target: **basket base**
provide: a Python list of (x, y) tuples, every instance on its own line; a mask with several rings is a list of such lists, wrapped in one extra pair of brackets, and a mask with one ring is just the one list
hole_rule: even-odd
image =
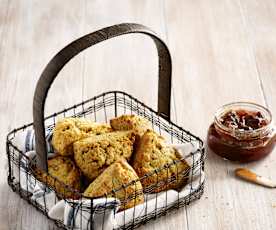
[[(113, 229), (116, 230), (126, 230), (135, 229), (139, 227), (155, 220), (161, 217), (166, 215), (170, 215), (174, 213), (179, 209), (184, 207), (190, 204), (191, 202), (197, 200), (195, 199), (200, 199), (204, 192), (204, 181), (199, 188), (192, 193), (190, 197), (185, 199), (181, 199), (177, 202), (158, 211), (156, 214), (152, 215), (148, 215), (141, 218), (140, 219), (121, 227)], [(42, 213), (44, 215), (58, 227), (58, 228), (68, 230), (72, 228), (67, 226), (62, 222), (63, 221), (51, 219), (48, 215), (48, 210), (46, 209), (41, 205), (34, 201), (30, 199), (32, 194), (22, 189), (21, 188), (19, 183), (14, 183), (12, 178), (8, 177), (8, 183), (11, 188), (13, 192), (17, 193), (20, 197), (26, 201), (36, 209)]]

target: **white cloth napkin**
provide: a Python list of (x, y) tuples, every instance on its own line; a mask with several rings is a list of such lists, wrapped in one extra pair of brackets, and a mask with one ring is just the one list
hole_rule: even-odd
[[(194, 167), (190, 170), (189, 183), (180, 190), (182, 191), (169, 190), (154, 194), (145, 194), (145, 202), (134, 207), (123, 211), (119, 211), (120, 201), (114, 198), (105, 198), (93, 199), (93, 204), (91, 204), (91, 200), (87, 199), (77, 200), (58, 200), (55, 193), (49, 189), (43, 184), (34, 179), (34, 177), (26, 173), (25, 167), (26, 169), (28, 163), (23, 157), (21, 161), (20, 180), (20, 188), (32, 193), (31, 199), (49, 210), (48, 214), (50, 218), (57, 220), (62, 220), (64, 224), (74, 229), (90, 229), (90, 225), (93, 224), (93, 229), (98, 230), (102, 229), (105, 230), (116, 228), (130, 224), (137, 218), (142, 218), (146, 215), (155, 215), (157, 210), (172, 205), (179, 199), (186, 197), (191, 193), (198, 189), (204, 181), (204, 173), (201, 169), (200, 158), (200, 153), (196, 151), (198, 148), (197, 143), (190, 142), (192, 143), (172, 145), (174, 147), (178, 150), (183, 157), (190, 156), (185, 159), (189, 165)], [(25, 155), (32, 159), (36, 156), (33, 130), (29, 130), (15, 137), (13, 141), (15, 145), (23, 151)], [(47, 148), (49, 156), (53, 156), (51, 142), (52, 135), (50, 131), (46, 132), (47, 138)]]

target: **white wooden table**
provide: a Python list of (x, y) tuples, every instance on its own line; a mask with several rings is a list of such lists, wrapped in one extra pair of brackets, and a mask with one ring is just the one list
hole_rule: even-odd
[[(173, 101), (172, 105), (173, 121), (205, 139), (208, 126), (212, 121), (215, 110), (223, 104), (234, 101), (247, 100), (266, 105), (276, 118), (276, 0), (163, 0), (134, 0), (128, 1), (120, 0), (48, 1), (24, 0), (0, 0), (0, 148), (1, 152), (0, 161), (0, 229), (55, 229), (54, 225), (42, 215), (11, 191), (6, 182), (5, 136), (9, 130), (32, 120), (32, 99), (36, 83), (42, 70), (53, 55), (69, 42), (85, 34), (109, 25), (124, 22), (142, 23), (154, 29), (167, 43), (171, 51), (173, 62)], [(117, 89), (126, 91), (155, 108), (157, 91), (157, 56), (151, 41), (143, 36), (130, 35), (100, 44), (80, 55), (65, 67), (51, 89), (47, 102), (47, 113), (53, 112), (104, 91)], [(210, 153), (207, 158), (206, 166), (207, 180), (205, 192), (200, 200), (176, 213), (152, 222), (140, 229), (186, 229), (197, 230), (206, 229), (211, 230), (221, 229), (225, 230), (240, 229), (276, 229), (276, 191), (240, 181), (234, 178), (233, 169), (242, 165), (225, 161)], [(259, 162), (244, 165), (265, 176), (276, 179), (276, 150), (270, 156)]]

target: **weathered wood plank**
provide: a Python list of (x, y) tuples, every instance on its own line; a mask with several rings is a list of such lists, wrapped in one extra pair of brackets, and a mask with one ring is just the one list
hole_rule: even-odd
[(276, 92), (276, 76), (275, 78), (276, 70), (276, 29), (275, 25), (276, 17), (275, 11), (276, 9), (276, 5), (275, 1), (269, 0), (264, 2), (260, 2), (255, 0), (256, 1), (240, 1), (240, 9), (244, 17), (244, 23), (246, 24), (248, 36), (250, 37), (252, 49), (252, 54), (255, 60), (257, 69), (259, 74), (259, 78), (260, 82), (267, 105), (270, 108), (275, 118), (276, 114), (276, 102), (275, 98)]
[[(48, 1), (47, 3), (38, 3), (34, 1), (27, 2), (12, 2), (7, 13), (8, 18), (3, 23), (7, 28), (4, 51), (4, 68), (0, 77), (9, 88), (2, 94), (5, 99), (2, 111), (7, 110), (7, 117), (2, 119), (6, 127), (2, 134), (5, 135), (10, 127), (15, 127), (32, 120), (32, 98), (36, 81), (43, 68), (54, 54), (67, 43), (80, 36), (105, 26), (122, 22), (134, 22), (147, 24), (162, 35), (164, 30), (163, 7), (158, 1), (133, 3), (122, 1), (115, 4), (111, 1), (93, 2), (74, 3), (65, 5), (61, 2)], [(129, 92), (134, 91), (134, 95), (153, 106), (156, 106), (157, 84), (157, 62), (156, 53), (152, 42), (138, 36), (134, 40), (127, 38), (97, 47), (95, 51), (77, 57), (65, 67), (51, 89), (46, 104), (46, 110), (48, 114), (80, 101), (82, 97), (87, 98), (108, 89), (97, 87), (107, 85), (111, 90), (118, 89), (125, 90)], [(0, 227), (5, 226), (9, 229), (36, 229), (39, 224), (42, 229), (52, 228), (47, 224), (48, 220), (14, 194), (9, 192), (3, 178), (3, 197), (9, 196), (0, 208), (8, 206), (10, 211)], [(146, 92), (142, 90), (145, 81), (148, 81), (148, 88)], [(10, 68), (8, 62), (13, 58), (15, 68)], [(96, 63), (95, 67), (89, 69), (90, 63)], [(107, 76), (104, 83), (99, 76)], [(162, 226), (159, 222), (151, 227)], [(148, 55), (144, 57), (145, 50), (149, 51)], [(24, 34), (20, 40), (17, 34)], [(117, 75), (121, 75), (120, 81), (116, 79)], [(117, 14), (112, 13), (115, 7), (117, 10)], [(100, 15), (110, 15), (110, 17), (104, 17)], [(111, 13), (110, 5), (114, 6)], [(24, 89), (24, 97), (21, 95)], [(110, 59), (105, 60), (106, 56)], [(107, 68), (108, 72), (103, 71)], [(140, 68), (137, 63), (141, 64)], [(133, 84), (129, 84), (132, 80)]]
[[(88, 50), (85, 54), (86, 56), (84, 92), (85, 97), (90, 97), (109, 90), (119, 90), (127, 92), (140, 99), (156, 109), (157, 101), (157, 73), (158, 67), (156, 50), (153, 43), (150, 38), (143, 35), (132, 35), (134, 34), (120, 37), (107, 41)], [(163, 39), (165, 32), (162, 10), (162, 6), (159, 1), (135, 1), (129, 2), (123, 1), (119, 1), (115, 4), (110, 1), (87, 1), (87, 9), (97, 9), (96, 14), (94, 10), (87, 10), (86, 15), (86, 20), (92, 22), (86, 25), (86, 31), (90, 32), (106, 26), (124, 22), (129, 22), (140, 23), (149, 26), (159, 34)], [(103, 17), (100, 15), (106, 15)]]
[[(217, 108), (223, 104), (234, 101), (247, 100), (265, 104), (255, 60), (252, 54), (251, 39), (247, 33), (247, 25), (243, 24), (244, 16), (240, 11), (239, 1), (211, 1), (171, 1), (166, 4), (168, 28), (168, 38), (173, 56), (174, 70), (174, 80), (178, 118), (177, 122), (205, 139), (208, 127)], [(236, 180), (233, 176), (233, 169), (242, 165), (224, 161), (209, 152), (206, 163), (207, 183), (204, 195), (202, 199), (188, 208), (188, 217), (189, 229), (271, 229), (275, 214), (272, 209), (270, 196), (272, 191)], [(273, 154), (261, 162), (245, 165), (265, 174), (275, 166), (273, 162), (275, 158)], [(269, 25), (274, 25), (272, 19)]]
[[(170, 47), (173, 59), (173, 75), (177, 109), (173, 108), (173, 120), (204, 139), (215, 110), (222, 104), (238, 100), (249, 100), (268, 105), (275, 116), (276, 87), (275, 76), (276, 45), (275, 16), (276, 3), (271, 0), (265, 2), (257, 0), (251, 1), (218, 1), (214, 0), (200, 1), (115, 1), (110, 0), (74, 2), (68, 4), (51, 0), (46, 2), (28, 1), (12, 1), (0, 0), (0, 84), (1, 88), (0, 95), (0, 151), (4, 153), (5, 134), (12, 128), (32, 120), (32, 100), (35, 84), (43, 68), (54, 54), (67, 43), (80, 36), (109, 25), (124, 22), (135, 22), (145, 24), (157, 31)], [(50, 91), (46, 111), (48, 113), (58, 110), (104, 91), (118, 89), (132, 94), (151, 106), (156, 108), (157, 82), (157, 64), (156, 53), (150, 40), (142, 36), (131, 35), (100, 44), (90, 49), (70, 62), (60, 74)], [(209, 152), (206, 166), (207, 182), (205, 193), (201, 200), (187, 208), (167, 217), (162, 218), (141, 229), (272, 229), (276, 214), (276, 201), (272, 190), (267, 189), (236, 180), (231, 171), (241, 165), (224, 161)], [(6, 169), (0, 166), (0, 193), (2, 200), (0, 207), (0, 229), (39, 229), (56, 229), (49, 221), (10, 190), (6, 183)], [(259, 173), (274, 178), (273, 171), (276, 165), (275, 150), (274, 153), (262, 161), (246, 165)], [(5, 155), (0, 155), (1, 166), (5, 165), (6, 159)]]
[[(67, 4), (58, 4), (54, 1), (41, 2), (31, 1), (10, 1), (7, 10), (7, 15), (3, 22), (5, 27), (4, 38), (5, 43), (2, 47), (2, 58), (3, 68), (1, 68), (1, 74), (0, 79), (4, 79), (4, 86), (1, 90), (1, 114), (5, 114), (5, 118), (1, 122), (1, 148), (1, 152), (4, 153), (5, 144), (5, 136), (9, 130), (32, 120), (32, 100), (36, 82), (44, 67), (53, 55), (67, 43), (81, 34), (79, 25), (82, 15), (80, 9), (82, 6), (77, 3)], [(1, 203), (1, 208), (3, 215), (0, 226), (1, 229), (37, 229), (37, 225), (42, 229), (48, 229), (54, 226), (41, 214), (21, 199), (9, 189), (6, 183), (6, 173), (3, 172), (1, 178), (1, 196), (4, 200)], [(57, 80), (51, 90), (48, 98), (46, 111), (49, 113), (65, 107), (65, 105), (75, 103), (81, 99), (82, 93), (82, 78), (75, 80), (76, 76), (81, 72), (81, 65), (80, 60), (76, 60), (73, 67), (68, 66), (61, 74), (61, 78)], [(1, 156), (1, 163), (6, 162), (5, 155)], [(67, 80), (62, 79), (66, 76)]]
[[(276, 30), (275, 26), (276, 16), (275, 12), (276, 8), (276, 4), (275, 1), (269, 1), (261, 2), (254, 0), (256, 1), (240, 1), (240, 10), (244, 17), (244, 23), (247, 27), (247, 33), (249, 38), (250, 38), (252, 50), (251, 51), (255, 61), (257, 70), (259, 74), (259, 81), (266, 104), (271, 111), (274, 118), (274, 122), (275, 124), (276, 108), (276, 80), (275, 76), (276, 72)], [(275, 173), (273, 173), (276, 166), (276, 149), (264, 162), (257, 166), (254, 165), (260, 174), (267, 176), (276, 180)], [(275, 205), (276, 201), (275, 196), (273, 191), (269, 191), (265, 194), (266, 200), (265, 208), (270, 210), (269, 217), (271, 218), (269, 222), (264, 224), (264, 229), (267, 225), (267, 229), (275, 229), (273, 225), (276, 214)]]

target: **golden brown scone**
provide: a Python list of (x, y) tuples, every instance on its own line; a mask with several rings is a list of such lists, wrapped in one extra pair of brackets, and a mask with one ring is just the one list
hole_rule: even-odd
[(60, 154), (60, 155), (67, 156), (73, 155), (73, 153), (72, 144), (76, 141), (89, 136), (92, 135), (98, 135), (104, 133), (106, 133), (112, 131), (111, 127), (107, 124), (101, 124), (93, 122), (92, 121), (81, 118), (65, 118), (59, 121), (58, 121), (54, 129), (52, 143), (54, 148), (56, 152)]
[[(102, 174), (97, 177), (89, 186), (85, 191), (83, 195), (90, 197), (98, 197), (106, 195), (109, 197), (114, 197), (118, 198), (121, 202), (121, 206), (120, 210), (127, 209), (144, 202), (143, 188), (136, 173), (133, 169), (127, 162), (125, 159), (121, 159), (116, 162), (112, 164), (104, 170)], [(122, 185), (130, 184), (126, 188), (122, 188), (121, 189)], [(132, 185), (131, 182), (135, 182)], [(112, 191), (114, 188), (114, 194)]]
[[(39, 169), (35, 169), (35, 175), (38, 179), (54, 189), (58, 193), (61, 198), (77, 198), (75, 193), (72, 190), (80, 191), (81, 177), (79, 169), (76, 167), (74, 163), (70, 158), (61, 156), (57, 156), (48, 160), (48, 172), (51, 176), (47, 175), (46, 173)], [(66, 185), (70, 187), (70, 189), (66, 188), (65, 184)]]
[(114, 162), (120, 158), (123, 157), (129, 161), (133, 151), (133, 144), (135, 140), (135, 134), (130, 131), (117, 131), (115, 132), (107, 133), (96, 136), (92, 136), (78, 141), (74, 143), (74, 155), (75, 161), (77, 165), (86, 177), (91, 180), (95, 179), (102, 171)]
[(121, 115), (121, 116), (111, 119), (110, 122), (111, 127), (115, 130), (119, 130), (121, 131), (128, 130), (132, 130), (137, 134), (140, 136), (141, 136), (145, 133), (147, 129), (152, 129), (152, 126), (150, 122), (144, 118), (140, 116), (136, 115)]
[[(182, 186), (187, 183), (187, 179), (188, 172), (190, 167), (185, 160), (181, 160), (181, 157), (177, 150), (171, 147), (166, 144), (164, 138), (153, 131), (148, 130), (142, 137), (139, 142), (135, 154), (134, 153), (133, 166), (134, 170), (135, 170), (140, 178), (149, 173), (153, 173), (152, 175), (141, 180), (142, 185), (145, 189), (150, 191), (152, 187), (152, 192), (158, 192), (169, 189), (176, 189)], [(165, 168), (156, 174), (154, 171), (167, 165), (174, 162), (175, 160), (175, 164), (172, 164), (169, 168)], [(157, 183), (158, 181), (158, 186), (154, 187)], [(168, 181), (173, 181), (169, 183)]]

